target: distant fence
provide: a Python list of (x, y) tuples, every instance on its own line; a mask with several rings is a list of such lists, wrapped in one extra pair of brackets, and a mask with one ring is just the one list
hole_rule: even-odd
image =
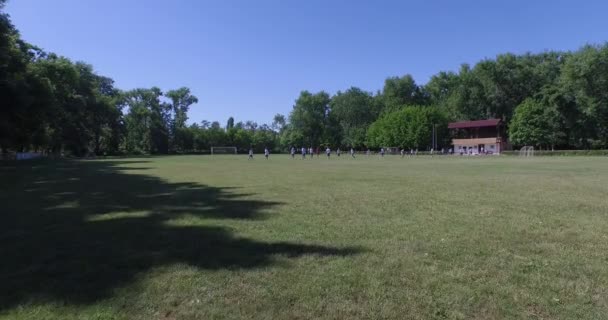
[(7, 153), (0, 153), (0, 160), (26, 160), (40, 158), (44, 156), (43, 153), (37, 152), (11, 152)]
[[(608, 156), (608, 150), (534, 150), (534, 156)], [(511, 151), (504, 151), (500, 153), (503, 155), (507, 155), (518, 156), (520, 152), (519, 150), (515, 150)]]
[(18, 160), (27, 160), (32, 159), (39, 158), (43, 156), (43, 154), (38, 152), (17, 152), (15, 156), (15, 159)]

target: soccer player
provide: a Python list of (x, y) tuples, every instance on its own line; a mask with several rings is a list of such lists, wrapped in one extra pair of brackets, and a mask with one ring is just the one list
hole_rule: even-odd
[(295, 158), (295, 149), (292, 145), (292, 147), (290, 151), (292, 159)]
[(264, 152), (266, 160), (268, 160), (269, 156), (269, 150), (266, 146)]
[(384, 157), (385, 153), (385, 149), (383, 148), (381, 148), (380, 154), (381, 152), (381, 157)]
[(249, 152), (248, 160), (252, 160), (253, 158), (253, 149), (251, 148), (250, 147)]
[(331, 150), (328, 146), (326, 149), (326, 154), (328, 159), (330, 159), (331, 151)]
[(302, 159), (305, 159), (306, 157), (306, 148), (304, 147), (301, 148)]
[(339, 147), (338, 146), (336, 153), (337, 151), (337, 156), (340, 157), (341, 153), (341, 151)]
[(355, 152), (353, 148), (351, 146), (350, 153), (351, 157), (354, 158), (355, 158)]
[(400, 152), (401, 156), (401, 158), (404, 158), (405, 153), (405, 149), (403, 147)]
[(314, 157), (314, 151), (312, 147), (312, 145), (309, 149), (310, 158), (313, 159)]

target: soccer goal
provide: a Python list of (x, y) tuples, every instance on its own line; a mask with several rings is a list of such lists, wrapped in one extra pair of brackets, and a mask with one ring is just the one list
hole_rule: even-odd
[(533, 146), (525, 146), (521, 148), (519, 154), (522, 157), (532, 157), (534, 156), (534, 152), (535, 150)]
[(386, 153), (392, 155), (396, 155), (400, 153), (400, 149), (397, 147), (386, 147), (385, 149)]
[(211, 155), (222, 154), (237, 154), (237, 147), (211, 147), (210, 152), (211, 150)]

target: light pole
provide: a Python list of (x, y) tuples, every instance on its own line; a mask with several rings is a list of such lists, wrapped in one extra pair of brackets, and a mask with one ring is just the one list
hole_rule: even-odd
[(436, 124), (433, 124), (432, 137), (432, 149), (435, 150), (436, 150), (437, 146), (437, 139)]
[(434, 140), (433, 139), (434, 143), (433, 149), (436, 149), (436, 124), (433, 124), (433, 128)]

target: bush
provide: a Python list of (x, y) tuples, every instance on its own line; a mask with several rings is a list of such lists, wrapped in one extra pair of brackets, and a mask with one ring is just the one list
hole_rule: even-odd
[[(608, 156), (608, 150), (553, 150), (555, 151), (547, 150), (536, 150), (534, 154), (537, 156)], [(501, 152), (502, 155), (519, 156), (519, 150), (515, 150), (513, 151), (505, 151)]]

